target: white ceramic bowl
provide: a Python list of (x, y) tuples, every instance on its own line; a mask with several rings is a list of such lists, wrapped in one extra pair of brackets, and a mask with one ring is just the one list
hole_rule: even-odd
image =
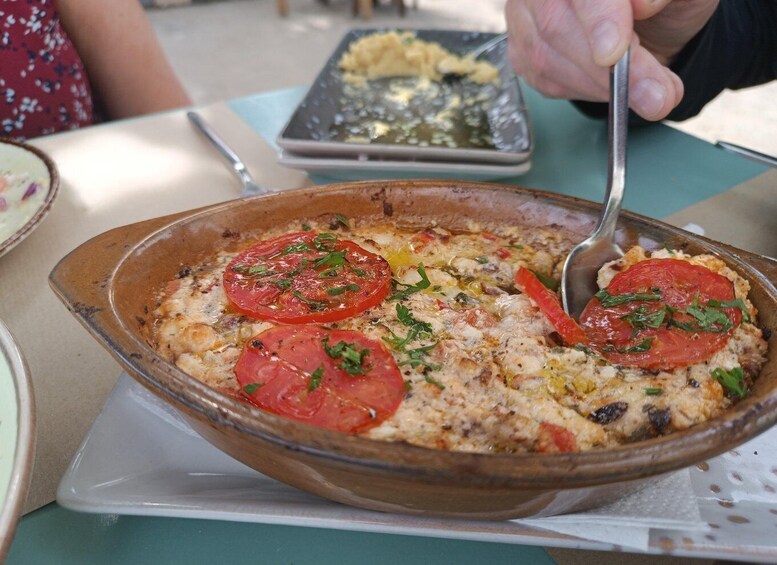
[(33, 462), (35, 437), (34, 400), (29, 372), (26, 364), (8, 328), (0, 320), (0, 563), (2, 563), (10, 546), (16, 526), (24, 504), (31, 475)]
[(0, 256), (9, 251), (24, 239), (45, 218), (58, 192), (59, 184), (59, 175), (54, 162), (42, 151), (30, 145), (0, 138)]

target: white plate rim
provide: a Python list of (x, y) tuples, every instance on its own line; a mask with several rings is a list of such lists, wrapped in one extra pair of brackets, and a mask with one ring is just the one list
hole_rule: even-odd
[(12, 540), (27, 494), (32, 472), (35, 448), (35, 405), (31, 377), (28, 367), (14, 338), (7, 326), (0, 319), (0, 353), (8, 364), (14, 386), (17, 406), (17, 436), (11, 474), (4, 503), (0, 511), (0, 563), (3, 562)]
[(0, 145), (5, 145), (14, 146), (33, 154), (37, 158), (44, 164), (49, 173), (49, 184), (48, 191), (45, 198), (33, 216), (23, 225), (12, 234), (4, 240), (0, 242), (0, 256), (4, 255), (26, 238), (42, 221), (49, 212), (54, 201), (59, 191), (60, 179), (58, 170), (55, 163), (46, 153), (30, 144), (9, 139), (0, 139)]

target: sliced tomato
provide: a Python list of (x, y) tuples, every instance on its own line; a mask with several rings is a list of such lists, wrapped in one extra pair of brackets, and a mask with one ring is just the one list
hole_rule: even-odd
[(518, 288), (528, 295), (547, 318), (567, 345), (584, 344), (588, 343), (588, 338), (579, 325), (563, 309), (557, 295), (540, 282), (534, 273), (523, 267), (519, 267), (515, 275), (515, 283)]
[(230, 262), (224, 273), (223, 282), (226, 295), (233, 307), (240, 312), (251, 317), (285, 323), (329, 322), (348, 318), (381, 303), (391, 290), (391, 272), (389, 264), (381, 257), (366, 250), (352, 241), (338, 239), (332, 234), (318, 234), (314, 232), (299, 232), (261, 241), (242, 252)]
[[(622, 296), (636, 294), (657, 296), (655, 300), (633, 300), (607, 307), (596, 297), (591, 300), (582, 313), (580, 322), (590, 339), (591, 345), (614, 363), (654, 370), (688, 366), (708, 359), (725, 345), (736, 327), (741, 323), (742, 313), (738, 308), (713, 308), (725, 315), (729, 322), (713, 324), (704, 329), (704, 323), (689, 313), (688, 308), (700, 315), (706, 311), (715, 314), (707, 304), (710, 300), (728, 303), (735, 298), (733, 284), (729, 279), (706, 268), (676, 259), (651, 259), (638, 263), (615, 276), (606, 290), (610, 296)], [(643, 320), (652, 320), (656, 327), (652, 327)], [(643, 321), (635, 324), (635, 315)]]
[[(397, 410), (406, 391), (404, 381), (393, 357), (381, 344), (359, 332), (347, 330), (331, 330), (314, 325), (277, 326), (259, 334), (247, 342), (234, 370), (244, 398), (262, 409), (320, 427), (350, 433), (360, 432), (380, 424)], [(360, 364), (348, 366), (344, 357), (331, 356), (324, 347), (335, 348), (341, 341), (362, 355)]]
[(575, 435), (566, 428), (558, 425), (547, 422), (543, 422), (539, 425), (536, 449), (538, 452), (549, 453), (565, 453), (578, 451), (578, 447)]

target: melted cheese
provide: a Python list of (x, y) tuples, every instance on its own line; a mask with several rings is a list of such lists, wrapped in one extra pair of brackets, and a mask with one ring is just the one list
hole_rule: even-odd
[[(765, 359), (766, 343), (755, 323), (742, 323), (727, 344), (705, 363), (658, 373), (613, 365), (594, 352), (559, 346), (553, 327), (529, 297), (517, 292), (512, 283), (515, 270), (521, 265), (547, 275), (556, 275), (571, 244), (558, 230), (525, 231), (513, 226), (502, 227), (492, 234), (473, 224), (470, 232), (454, 234), (438, 227), (412, 232), (389, 224), (375, 225), (353, 221), (351, 231), (341, 235), (386, 258), (397, 281), (413, 285), (421, 279), (417, 267), (423, 263), (431, 286), (401, 301), (416, 319), (432, 325), (432, 337), (414, 342), (414, 347), (436, 344), (427, 355), (433, 370), (400, 365), (409, 391), (395, 414), (363, 435), (377, 440), (406, 442), (430, 448), (480, 452), (522, 452), (543, 449), (542, 426), (548, 424), (562, 427), (573, 435), (580, 450), (606, 447), (687, 428), (715, 416), (731, 405), (720, 384), (711, 377), (713, 369), (743, 367), (749, 379), (755, 378)], [(232, 370), (245, 342), (274, 324), (250, 319), (231, 310), (221, 284), (222, 272), (235, 253), (222, 253), (212, 262), (194, 269), (193, 273), (167, 285), (156, 311), (155, 341), (160, 354), (194, 377), (219, 390), (234, 392), (239, 389)], [(325, 326), (361, 331), (379, 342), (393, 334), (405, 336), (408, 329), (398, 320), (395, 301), (386, 301), (357, 316)], [(651, 257), (671, 256), (705, 266), (729, 278), (755, 319), (756, 311), (747, 300), (748, 283), (713, 256), (687, 256), (662, 250)], [(598, 281), (605, 286), (613, 274), (652, 255), (635, 247), (621, 260), (603, 267)], [(291, 227), (258, 236), (262, 240), (296, 229)], [(644, 390), (660, 386), (662, 394), (651, 397)], [(307, 221), (316, 230), (327, 231), (326, 224)], [(404, 353), (392, 351), (398, 363), (407, 358)]]

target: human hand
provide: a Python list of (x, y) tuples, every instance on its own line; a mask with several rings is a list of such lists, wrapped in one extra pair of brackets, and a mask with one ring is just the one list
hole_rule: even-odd
[(719, 0), (507, 0), (506, 17), (509, 39), (509, 56), (514, 69), (532, 86), (549, 97), (594, 101), (607, 101), (609, 91), (609, 68), (631, 47), (629, 86), (629, 101), (631, 109), (647, 120), (662, 120), (683, 98), (683, 85), (679, 77), (667, 68), (679, 51), (702, 29), (717, 7)]

